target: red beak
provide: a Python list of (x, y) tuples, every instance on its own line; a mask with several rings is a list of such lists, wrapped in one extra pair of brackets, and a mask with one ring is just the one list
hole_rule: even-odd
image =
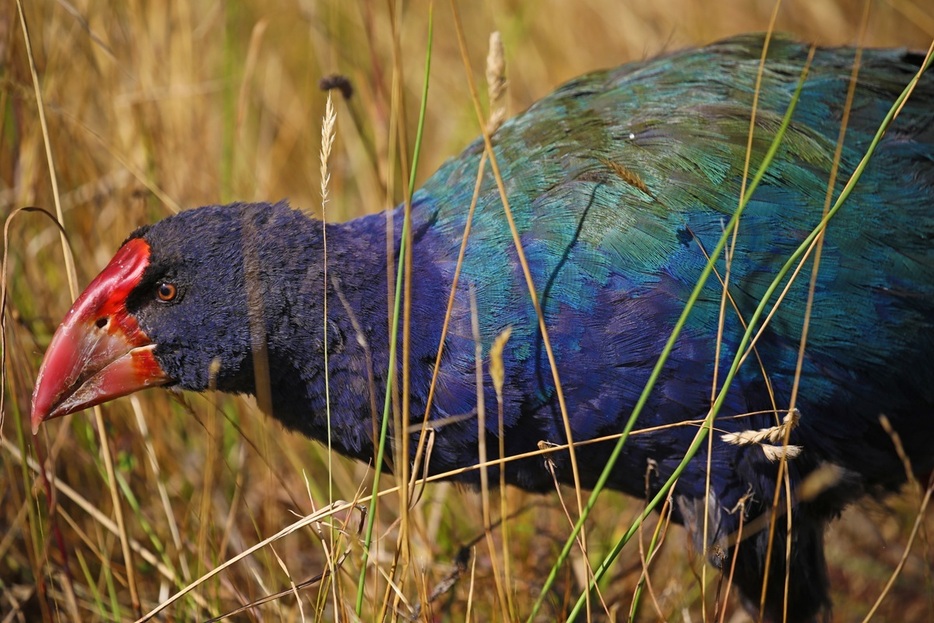
[(149, 262), (150, 248), (146, 240), (135, 238), (124, 244), (108, 265), (91, 283), (75, 302), (55, 334), (43, 360), (33, 393), (31, 419), (34, 435), (43, 421), (75, 412), (148, 387), (166, 384), (169, 380), (154, 356), (154, 345), (126, 309), (126, 301), (129, 294), (139, 283)]

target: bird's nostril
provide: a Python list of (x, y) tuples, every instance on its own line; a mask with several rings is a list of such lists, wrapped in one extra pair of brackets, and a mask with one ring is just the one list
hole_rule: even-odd
[(109, 320), (107, 317), (102, 317), (98, 319), (97, 319), (95, 323), (96, 327), (100, 329), (101, 329), (105, 328), (108, 324)]

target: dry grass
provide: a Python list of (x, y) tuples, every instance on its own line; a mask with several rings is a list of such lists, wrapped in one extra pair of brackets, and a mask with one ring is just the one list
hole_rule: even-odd
[[(382, 209), (402, 200), (404, 169), (396, 155), (401, 135), (413, 146), (425, 55), (428, 3), (397, 6), (363, 0), (128, 2), (44, 0), (25, 4), (65, 223), (81, 285), (97, 272), (131, 229), (182, 208), (225, 201), (290, 199), (293, 204), (321, 215), (320, 136), (326, 98), (318, 89), (318, 79), (337, 72), (350, 77), (355, 91), (349, 102), (337, 97), (336, 141), (329, 161), (328, 220), (339, 220)], [(10, 228), (4, 412), (0, 453), (0, 621), (69, 620), (134, 620), (210, 570), (332, 501), (370, 491), (368, 468), (327, 454), (320, 445), (283, 432), (249, 401), (220, 396), (186, 396), (181, 401), (157, 390), (104, 406), (106, 432), (115, 460), (116, 485), (109, 484), (93, 419), (83, 414), (49, 424), (33, 439), (26, 424), (30, 395), (43, 348), (72, 300), (57, 231), (45, 218), (29, 212), (16, 217)], [(480, 494), (435, 483), (405, 517), (407, 547), (398, 550), (399, 504), (396, 494), (385, 495), (377, 506), (376, 537), (362, 620), (408, 612), (423, 620), (524, 618), (569, 529), (559, 498), (506, 490), (508, 532), (497, 529), (484, 536)], [(736, 33), (766, 29), (774, 4), (765, 0), (541, 1), (493, 0), (460, 5), (474, 76), (481, 85), (490, 32), (501, 31), (506, 54), (506, 110), (512, 115), (575, 74)], [(352, 613), (360, 562), (357, 511), (345, 511), (327, 523), (301, 528), (202, 582), (166, 610), (168, 620), (205, 620), (284, 589), (284, 597), (237, 615), (239, 620), (317, 620)], [(0, 199), (5, 215), (30, 204), (54, 211), (52, 186), (30, 69), (15, 2), (0, 4)], [(828, 547), (837, 620), (858, 620), (869, 610), (895, 569), (917, 514), (920, 495), (914, 491), (885, 504), (866, 502), (834, 525)], [(423, 179), (479, 133), (447, 2), (436, 4), (430, 95), (417, 179)], [(683, 531), (672, 528), (651, 567), (639, 620), (702, 620), (699, 557), (687, 553)], [(781, 6), (776, 29), (824, 44), (854, 43), (863, 5), (857, 1), (799, 0)], [(923, 621), (934, 618), (928, 535), (934, 520), (928, 513), (917, 544), (875, 620)], [(919, 0), (874, 2), (865, 44), (926, 48), (934, 34), (934, 10)], [(641, 501), (608, 494), (590, 521), (586, 538), (594, 559), (609, 549), (641, 510)], [(628, 548), (600, 592), (608, 612), (624, 621), (643, 568), (639, 548)], [(542, 620), (552, 619), (577, 598), (587, 567), (578, 554), (565, 569)], [(112, 489), (119, 491), (131, 548), (132, 583), (113, 517)], [(293, 592), (290, 586), (326, 572), (340, 561), (336, 577)], [(404, 113), (393, 107), (393, 70), (400, 68)], [(59, 484), (47, 483), (25, 457), (46, 461)], [(383, 579), (399, 552), (398, 593)], [(740, 607), (731, 602), (726, 620), (744, 620)], [(493, 570), (492, 561), (510, 565), (508, 578)], [(573, 510), (574, 491), (564, 491), (564, 502)], [(647, 544), (655, 526), (645, 526), (642, 538)], [(708, 590), (708, 621), (716, 590)]]

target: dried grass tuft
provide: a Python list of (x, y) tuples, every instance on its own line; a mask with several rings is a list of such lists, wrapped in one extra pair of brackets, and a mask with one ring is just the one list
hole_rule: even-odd
[(784, 456), (790, 459), (797, 457), (804, 448), (794, 445), (773, 445), (781, 444), (786, 437), (786, 433), (795, 428), (798, 424), (800, 417), (800, 413), (796, 408), (788, 412), (784, 418), (782, 423), (776, 426), (755, 431), (743, 431), (736, 433), (725, 433), (720, 438), (727, 443), (741, 446), (750, 445), (758, 445), (762, 450), (767, 460), (774, 462), (779, 460)]

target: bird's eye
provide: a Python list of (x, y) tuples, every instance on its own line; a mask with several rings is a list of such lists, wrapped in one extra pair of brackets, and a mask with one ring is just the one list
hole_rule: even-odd
[(177, 295), (177, 288), (174, 284), (167, 282), (159, 282), (156, 287), (156, 295), (160, 301), (167, 302), (174, 300)]

